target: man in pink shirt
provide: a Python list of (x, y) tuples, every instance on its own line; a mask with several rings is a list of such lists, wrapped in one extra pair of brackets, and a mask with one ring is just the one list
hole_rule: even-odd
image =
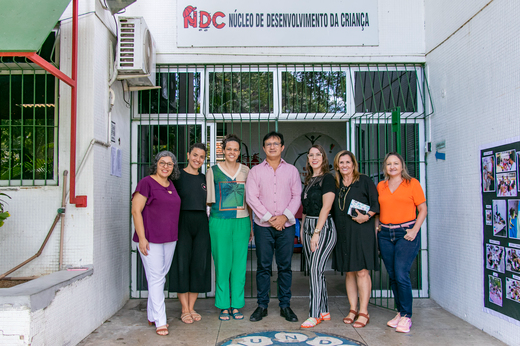
[(294, 243), (295, 229), (295, 215), (301, 204), (301, 182), (298, 170), (292, 165), (283, 160), (281, 156), (284, 149), (283, 134), (272, 131), (263, 138), (263, 149), (266, 154), (266, 160), (251, 169), (246, 182), (246, 197), (247, 203), (254, 212), (254, 227), (257, 261), (257, 291), (258, 306), (251, 316), (250, 321), (256, 322), (267, 316), (273, 256), (275, 254), (278, 271), (278, 296), (281, 316), (291, 322), (297, 322), (298, 318), (290, 307), (292, 276), (291, 263)]

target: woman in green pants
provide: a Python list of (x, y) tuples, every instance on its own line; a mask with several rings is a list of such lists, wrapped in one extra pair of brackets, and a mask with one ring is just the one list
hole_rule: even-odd
[(251, 233), (251, 223), (245, 197), (245, 183), (249, 171), (248, 167), (236, 161), (240, 156), (241, 140), (235, 135), (226, 135), (222, 143), (222, 149), (224, 153), (225, 161), (211, 167), (206, 174), (207, 188), (207, 202), (211, 207), (209, 226), (211, 241), (211, 249), (215, 265), (216, 277), (216, 295), (215, 304), (221, 311), (219, 319), (224, 321), (229, 320), (231, 316), (235, 319), (244, 319), (243, 315), (239, 310), (245, 305), (244, 294), (248, 245)]

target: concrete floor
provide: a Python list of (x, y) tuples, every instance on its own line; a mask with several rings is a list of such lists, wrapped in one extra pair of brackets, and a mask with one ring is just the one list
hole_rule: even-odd
[[(83, 346), (142, 345), (165, 345), (214, 346), (235, 335), (266, 330), (291, 331), (300, 331), (300, 323), (304, 320), (308, 317), (308, 298), (292, 298), (291, 306), (300, 319), (299, 323), (291, 323), (280, 317), (276, 298), (270, 302), (269, 315), (259, 322), (252, 323), (247, 319), (256, 307), (256, 299), (246, 299), (246, 304), (242, 311), (246, 318), (242, 321), (234, 320), (222, 322), (218, 320), (219, 310), (214, 307), (214, 299), (199, 299), (196, 304), (196, 309), (202, 316), (202, 321), (190, 325), (182, 323), (180, 319), (180, 302), (170, 298), (166, 303), (170, 335), (164, 337), (156, 335), (154, 328), (148, 326), (146, 312), (146, 299), (129, 300), (125, 306), (79, 344)], [(324, 322), (312, 329), (316, 332), (340, 335), (368, 345), (470, 345), (503, 345), (505, 344), (442, 309), (432, 299), (415, 299), (412, 331), (408, 334), (396, 333), (393, 329), (386, 326), (386, 322), (395, 316), (395, 312), (382, 308), (369, 306), (370, 322), (365, 328), (357, 329), (343, 323), (342, 318), (350, 311), (346, 297), (329, 297), (329, 303), (332, 320)]]

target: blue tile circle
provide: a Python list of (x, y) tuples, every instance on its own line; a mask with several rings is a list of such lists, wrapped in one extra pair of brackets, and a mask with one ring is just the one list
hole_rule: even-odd
[(236, 345), (249, 346), (264, 346), (289, 345), (294, 346), (299, 345), (312, 346), (325, 345), (329, 346), (354, 345), (367, 346), (362, 342), (358, 341), (338, 335), (326, 333), (322, 333), (306, 331), (264, 331), (260, 332), (241, 334), (225, 340), (218, 344), (220, 346)]

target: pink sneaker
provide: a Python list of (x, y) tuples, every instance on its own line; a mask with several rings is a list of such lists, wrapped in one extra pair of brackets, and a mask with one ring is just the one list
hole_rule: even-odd
[(400, 318), (401, 318), (400, 313), (397, 313), (397, 314), (394, 318), (387, 322), (387, 326), (394, 328), (396, 328), (399, 322)]
[(402, 317), (399, 321), (399, 322), (396, 328), (396, 332), (407, 333), (411, 332), (410, 331), (410, 328), (412, 324), (412, 322), (410, 318), (406, 317)]

